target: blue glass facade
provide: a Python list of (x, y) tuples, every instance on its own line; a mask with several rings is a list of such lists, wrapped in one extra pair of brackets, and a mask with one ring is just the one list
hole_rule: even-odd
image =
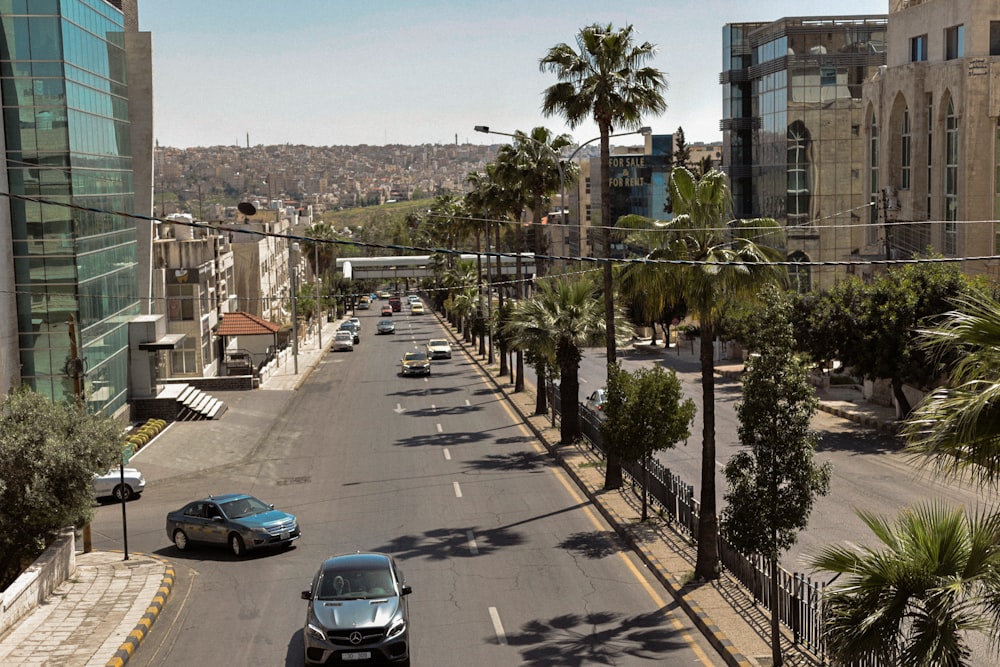
[[(0, 0), (0, 71), (6, 168), (11, 192), (104, 211), (132, 211), (134, 207), (123, 13), (105, 0)], [(70, 373), (70, 315), (75, 320), (79, 355), (84, 361), (85, 380), (83, 388), (88, 410), (113, 413), (126, 404), (128, 369), (127, 322), (140, 312), (137, 296), (137, 252), (134, 220), (125, 216), (10, 199), (21, 372), (22, 382), (58, 401), (74, 394)]]

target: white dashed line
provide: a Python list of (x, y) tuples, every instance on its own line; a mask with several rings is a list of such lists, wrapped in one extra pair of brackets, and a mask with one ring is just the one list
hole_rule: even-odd
[(470, 552), (473, 555), (478, 555), (478, 548), (475, 540), (473, 531), (469, 530), (471, 531), (467, 531), (467, 541)]
[(437, 425), (436, 423), (437, 432), (439, 433), (443, 433), (443, 429), (441, 424), (439, 422)]
[(460, 486), (458, 482), (454, 482), (453, 484), (455, 495), (458, 499), (462, 497), (462, 492)]
[(469, 400), (467, 398), (465, 401), (465, 405), (467, 406), (471, 406), (471, 404)]
[(489, 613), (494, 629), (499, 644), (503, 645), (507, 644), (505, 633), (497, 611), (495, 607), (489, 607)]
[(449, 451), (447, 448), (443, 448), (443, 453), (445, 460), (451, 460), (451, 456)]

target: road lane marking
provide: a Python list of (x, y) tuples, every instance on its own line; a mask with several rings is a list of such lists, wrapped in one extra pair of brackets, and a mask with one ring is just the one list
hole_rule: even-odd
[(402, 408), (400, 404), (398, 402), (397, 405), (395, 409), (393, 410), (398, 414), (403, 414), (401, 413), (405, 411), (405, 408)]
[(465, 401), (465, 405), (467, 406), (471, 406), (469, 399), (466, 399)]
[(449, 451), (447, 448), (443, 448), (443, 453), (445, 460), (451, 460), (451, 456)]
[(439, 423), (436, 424), (437, 432), (439, 433), (443, 433), (443, 429), (441, 424)]
[(478, 548), (475, 540), (473, 531), (469, 530), (467, 533), (467, 541), (470, 552), (473, 555), (478, 555)]
[(457, 498), (461, 498), (462, 496), (462, 492), (460, 486), (458, 482), (453, 482), (454, 491)]
[(506, 645), (507, 641), (504, 630), (497, 611), (496, 607), (488, 607), (489, 613), (493, 625), (497, 640), (500, 645)]

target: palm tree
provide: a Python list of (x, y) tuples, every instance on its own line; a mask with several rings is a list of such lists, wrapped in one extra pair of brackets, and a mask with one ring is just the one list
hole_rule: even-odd
[(937, 326), (919, 331), (921, 344), (938, 359), (949, 357), (953, 359), (947, 385), (934, 390), (916, 406), (904, 423), (901, 434), (907, 442), (906, 451), (951, 474), (967, 473), (980, 484), (995, 485), (1000, 478), (1000, 303), (985, 292), (974, 290), (959, 299), (960, 309), (947, 313)]
[[(714, 169), (699, 180), (688, 169), (674, 168), (671, 173), (669, 185), (675, 218), (668, 222), (646, 221), (648, 228), (657, 230), (657, 243), (646, 256), (650, 260), (664, 260), (659, 271), (644, 272), (639, 277), (645, 281), (645, 290), (653, 292), (673, 292), (685, 302), (689, 312), (696, 316), (700, 328), (702, 389), (703, 439), (697, 562), (694, 576), (704, 581), (719, 578), (718, 519), (716, 505), (716, 465), (713, 343), (716, 323), (728, 304), (738, 301), (754, 300), (763, 284), (785, 284), (788, 275), (783, 267), (771, 263), (782, 259), (782, 253), (773, 246), (781, 245), (775, 235), (781, 227), (772, 219), (725, 221), (730, 207), (728, 180), (723, 172)], [(622, 221), (636, 225), (637, 217)], [(772, 247), (759, 241), (772, 241)]]
[(615, 316), (612, 266), (610, 262), (611, 232), (615, 222), (611, 220), (610, 197), (610, 152), (609, 137), (614, 129), (633, 131), (640, 127), (643, 114), (659, 115), (667, 109), (663, 94), (667, 86), (664, 74), (660, 70), (644, 65), (656, 54), (656, 47), (647, 41), (638, 46), (633, 42), (633, 26), (617, 29), (610, 25), (593, 24), (580, 30), (576, 40), (579, 52), (565, 42), (551, 48), (540, 61), (540, 70), (556, 73), (559, 82), (544, 90), (542, 110), (546, 117), (557, 113), (563, 116), (572, 129), (591, 119), (597, 124), (600, 133), (601, 217), (605, 258), (603, 284), (606, 327), (605, 340), (608, 366), (616, 361)]
[(555, 365), (556, 345), (555, 331), (550, 312), (540, 299), (534, 298), (516, 302), (505, 325), (508, 339), (515, 348), (526, 351), (535, 369), (537, 380), (536, 402), (535, 415), (544, 415), (548, 412), (546, 384), (549, 377), (548, 369)]
[(992, 635), (998, 628), (998, 610), (1000, 559), (1000, 516), (981, 514), (968, 516), (960, 509), (950, 508), (934, 501), (901, 512), (893, 524), (875, 513), (857, 512), (881, 543), (881, 548), (831, 546), (809, 559), (811, 566), (837, 575), (825, 598), (827, 649), (834, 660), (848, 665), (867, 657), (869, 664), (958, 667), (970, 664), (966, 634), (971, 631)]
[[(605, 324), (601, 306), (596, 297), (595, 287), (589, 280), (583, 279), (570, 280), (564, 278), (553, 281), (541, 281), (537, 292), (533, 299), (537, 304), (529, 308), (536, 312), (543, 312), (553, 342), (560, 375), (560, 406), (562, 418), (560, 425), (560, 439), (563, 444), (570, 444), (581, 436), (579, 413), (579, 384), (578, 373), (583, 348), (600, 341), (605, 329)], [(618, 318), (618, 334), (622, 337), (630, 335), (631, 329), (624, 318)], [(522, 312), (530, 307), (518, 305), (518, 309)], [(540, 385), (538, 391), (545, 391)]]

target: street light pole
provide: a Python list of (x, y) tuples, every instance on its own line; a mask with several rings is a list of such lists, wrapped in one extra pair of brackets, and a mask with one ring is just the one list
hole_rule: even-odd
[(297, 263), (293, 261), (293, 255), (297, 260), (299, 249), (299, 243), (296, 242), (289, 245), (289, 263), (291, 294), (293, 345), (293, 366), (294, 374), (298, 375), (298, 332), (297, 309)]
[[(555, 158), (560, 177), (560, 220), (563, 231), (563, 250), (567, 257), (571, 254), (567, 250), (568, 218), (568, 209), (566, 205), (565, 180), (565, 165), (571, 162), (584, 147), (600, 139), (600, 136), (592, 138), (578, 145), (576, 149), (564, 160), (552, 147), (524, 133), (520, 135), (516, 134), (493, 130), (488, 126), (476, 125), (473, 130), (481, 133), (505, 136), (517, 139), (522, 137), (543, 147), (550, 151)], [(619, 137), (640, 134), (647, 137), (652, 132), (651, 127), (643, 126), (637, 130), (609, 135), (609, 139)], [(606, 220), (601, 222), (606, 225)]]

